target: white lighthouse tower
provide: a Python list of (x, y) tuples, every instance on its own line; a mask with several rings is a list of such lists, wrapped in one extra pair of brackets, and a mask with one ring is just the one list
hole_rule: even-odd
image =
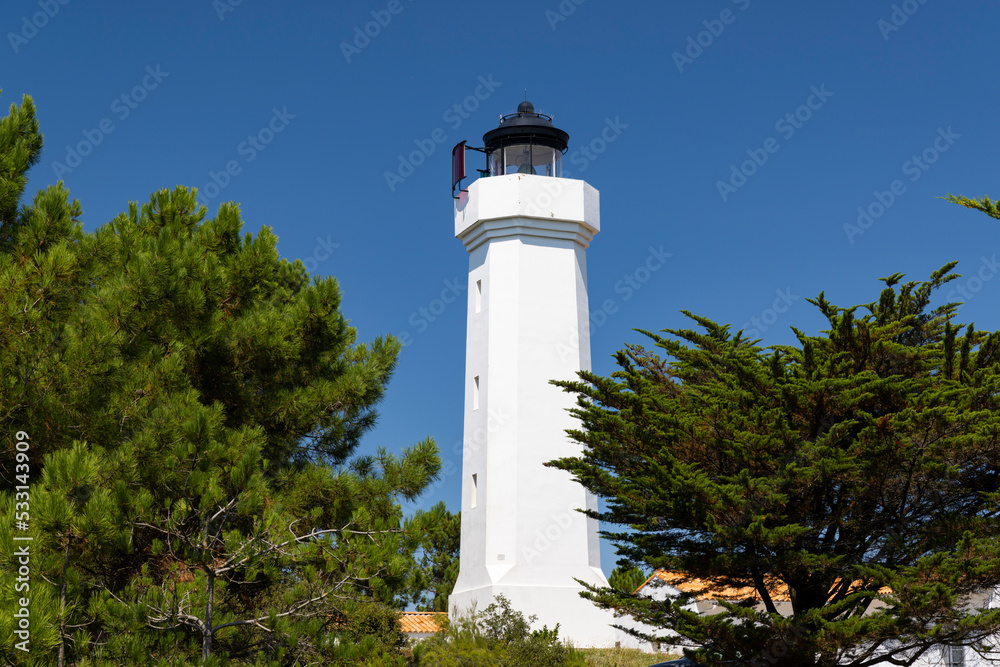
[[(581, 453), (581, 446), (568, 438), (564, 430), (580, 426), (567, 410), (574, 405), (574, 397), (549, 384), (552, 379), (573, 380), (580, 369), (590, 370), (586, 248), (600, 228), (598, 191), (584, 181), (562, 178), (562, 159), (569, 136), (526, 101), (484, 137), (489, 169), (455, 199), (455, 233), (469, 252), (469, 273), (460, 572), (448, 607), (461, 613), (483, 608), (502, 593), (517, 610), (551, 627), (560, 623), (560, 636), (579, 647), (612, 645), (615, 639), (612, 615), (580, 597), (578, 579), (593, 585), (608, 585), (600, 566), (597, 523), (577, 510), (597, 508), (596, 498), (566, 472), (543, 466), (546, 461)], [(464, 175), (464, 142), (455, 149), (458, 180)]]

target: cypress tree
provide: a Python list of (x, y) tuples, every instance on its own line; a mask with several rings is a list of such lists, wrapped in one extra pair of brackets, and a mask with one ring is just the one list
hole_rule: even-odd
[[(986, 609), (983, 595), (1000, 585), (1000, 336), (953, 321), (957, 304), (930, 305), (933, 293), (955, 277), (950, 263), (923, 282), (904, 282), (900, 273), (888, 276), (876, 301), (848, 308), (835, 306), (822, 294), (810, 301), (824, 315), (829, 328), (815, 336), (795, 329), (797, 344), (763, 347), (722, 325), (686, 312), (698, 328), (643, 332), (651, 346), (631, 345), (614, 355), (619, 369), (608, 377), (582, 372), (579, 381), (554, 383), (579, 396), (575, 412), (583, 426), (570, 434), (585, 447), (583, 455), (552, 462), (606, 500), (606, 511), (589, 513), (614, 528), (605, 532), (627, 563), (672, 571), (690, 593), (660, 601), (612, 589), (590, 589), (587, 596), (601, 606), (623, 612), (654, 629), (645, 638), (688, 645), (703, 664), (872, 665), (885, 657), (907, 666), (937, 645), (978, 646), (1000, 630), (1000, 609)], [(721, 614), (701, 615), (690, 607), (692, 596), (723, 588), (743, 589), (742, 599), (720, 600)]]
[(963, 196), (953, 195), (948, 194), (944, 199), (949, 202), (958, 204), (967, 208), (980, 211), (994, 218), (1000, 219), (1000, 202), (993, 200), (986, 196), (978, 200)]

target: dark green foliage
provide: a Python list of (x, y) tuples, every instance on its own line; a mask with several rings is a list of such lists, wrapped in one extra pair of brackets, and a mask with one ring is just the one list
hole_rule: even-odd
[(381, 647), (389, 650), (402, 648), (406, 643), (406, 637), (401, 631), (399, 614), (397, 610), (383, 604), (363, 602), (356, 604), (343, 612), (348, 630), (344, 635), (345, 640), (356, 643), (362, 641), (366, 637), (371, 637), (377, 640)]
[[(611, 589), (591, 590), (588, 596), (602, 606), (616, 608), (653, 627), (674, 630), (692, 646), (712, 646), (697, 657), (708, 665), (724, 659), (784, 665), (869, 665), (876, 653), (889, 651), (905, 665), (936, 644), (975, 644), (1000, 629), (1000, 611), (974, 609), (1000, 581), (1000, 335), (952, 322), (956, 304), (930, 306), (933, 292), (953, 278), (950, 263), (922, 283), (903, 282), (899, 273), (883, 279), (885, 287), (874, 303), (842, 309), (820, 296), (811, 301), (828, 320), (829, 330), (814, 336), (795, 330), (799, 344), (763, 348), (711, 321), (688, 314), (701, 329), (645, 333), (654, 349), (633, 345), (615, 355), (619, 368), (610, 378), (581, 372), (581, 381), (555, 383), (576, 395), (582, 428), (570, 434), (586, 447), (583, 456), (553, 462), (607, 500), (607, 511), (593, 516), (624, 529), (605, 533), (628, 561), (650, 568), (667, 568), (710, 587), (749, 587), (755, 599), (723, 604), (723, 613), (702, 616), (686, 609), (687, 598), (660, 603)], [(779, 614), (777, 595), (790, 594), (790, 615)]]
[[(0, 434), (30, 433), (32, 568), (32, 650), (28, 656), (12, 648), (12, 587), (0, 590), (0, 661), (5, 664), (142, 665), (177, 664), (235, 665), (352, 664), (377, 656), (399, 657), (400, 635), (385, 606), (405, 583), (420, 536), (404, 530), (399, 500), (416, 498), (439, 471), (438, 451), (430, 439), (396, 455), (354, 456), (360, 438), (371, 426), (401, 345), (389, 337), (361, 344), (341, 312), (338, 282), (309, 276), (300, 262), (280, 259), (271, 229), (244, 235), (238, 207), (226, 203), (212, 220), (187, 188), (160, 191), (89, 234), (79, 223), (81, 209), (60, 184), (38, 193), (31, 204), (0, 222)], [(0, 189), (15, 193), (40, 144), (29, 99), (15, 112), (24, 131), (11, 133), (9, 116), (0, 126)], [(15, 505), (14, 439), (2, 443), (0, 498), (5, 518)], [(0, 522), (0, 565), (6, 579), (15, 569), (11, 521)]]
[(418, 512), (408, 523), (408, 530), (422, 536), (416, 562), (400, 600), (400, 605), (415, 604), (417, 611), (448, 612), (448, 600), (458, 575), (461, 528), (461, 513), (450, 513), (442, 501), (427, 512)]
[(546, 627), (532, 631), (530, 626), (538, 620), (534, 616), (527, 618), (520, 612), (514, 609), (504, 596), (500, 595), (482, 612), (451, 620), (445, 632), (424, 641), (415, 653), (419, 665), (430, 667), (583, 667), (585, 663), (582, 655), (558, 640), (558, 625), (552, 630)]
[(649, 577), (649, 573), (644, 569), (637, 567), (623, 567), (619, 566), (614, 569), (608, 579), (610, 587), (620, 592), (630, 594), (637, 590)]
[(15, 223), (18, 205), (27, 182), (26, 172), (37, 162), (41, 155), (42, 141), (32, 99), (25, 95), (20, 106), (12, 104), (8, 115), (0, 120), (0, 250), (9, 240)]

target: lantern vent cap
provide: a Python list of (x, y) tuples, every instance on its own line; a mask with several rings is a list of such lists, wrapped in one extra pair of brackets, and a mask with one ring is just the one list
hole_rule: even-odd
[(518, 104), (517, 113), (502, 115), (498, 127), (483, 135), (485, 147), (488, 152), (501, 147), (517, 144), (529, 144), (552, 147), (563, 153), (567, 151), (569, 134), (553, 125), (551, 116), (536, 112), (532, 103), (526, 100)]

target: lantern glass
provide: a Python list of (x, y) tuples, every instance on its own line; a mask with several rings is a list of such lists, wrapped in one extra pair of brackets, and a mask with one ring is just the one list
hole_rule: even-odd
[(562, 152), (551, 147), (532, 144), (513, 144), (494, 149), (490, 154), (490, 173), (494, 176), (519, 173), (525, 174), (562, 177)]

